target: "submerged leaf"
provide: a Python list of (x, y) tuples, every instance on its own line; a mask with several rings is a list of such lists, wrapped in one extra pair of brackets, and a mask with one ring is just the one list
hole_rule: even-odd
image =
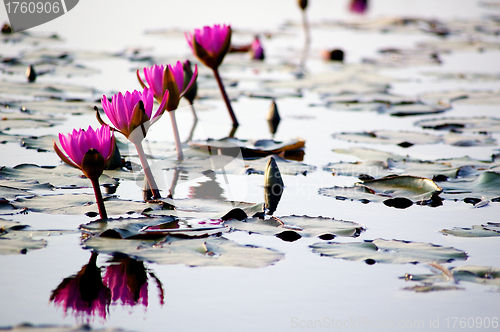
[(345, 243), (328, 242), (326, 243), (316, 243), (310, 246), (314, 252), (326, 256), (356, 261), (363, 261), (367, 262), (372, 261), (380, 263), (393, 263), (397, 264), (414, 263), (449, 262), (455, 260), (463, 260), (467, 259), (466, 253), (451, 247), (443, 247), (429, 243), (413, 242), (394, 240), (376, 239), (372, 241)]

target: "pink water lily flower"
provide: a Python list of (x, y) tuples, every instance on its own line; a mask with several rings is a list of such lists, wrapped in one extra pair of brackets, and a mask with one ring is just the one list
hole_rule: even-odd
[(201, 29), (195, 29), (193, 34), (189, 32), (185, 34), (187, 41), (192, 50), (194, 55), (198, 57), (204, 64), (213, 69), (217, 68), (221, 64), (223, 59), (228, 51), (230, 46), (231, 36), (231, 26), (223, 24), (225, 25), (215, 25), (211, 27), (206, 26)]
[(101, 219), (107, 219), (107, 215), (101, 193), (98, 180), (104, 170), (106, 163), (110, 160), (113, 155), (115, 146), (115, 137), (110, 127), (106, 125), (102, 125), (99, 129), (95, 130), (90, 127), (86, 130), (81, 129), (75, 130), (67, 135), (59, 134), (59, 143), (62, 148), (61, 150), (54, 140), (53, 144), (54, 149), (60, 158), (69, 165), (80, 169), (92, 182)]
[(368, 0), (351, 0), (349, 7), (349, 8), (352, 13), (363, 14), (367, 11), (368, 7)]
[(137, 72), (137, 77), (142, 87), (145, 89), (147, 84), (152, 91), (157, 101), (161, 103), (167, 90), (169, 93), (167, 102), (165, 105), (167, 111), (172, 111), (178, 108), (180, 100), (193, 86), (197, 78), (198, 71), (196, 66), (193, 74), (188, 84), (184, 87), (185, 75), (183, 65), (179, 60), (175, 65), (156, 65), (143, 69), (146, 82), (145, 84), (141, 78), (138, 69)]
[[(61, 150), (54, 140), (54, 149), (58, 155), (64, 162), (73, 167), (81, 169), (88, 178), (98, 177), (102, 174), (105, 165), (113, 155), (115, 144), (115, 138), (109, 126), (102, 125), (99, 129), (95, 130), (89, 126), (87, 130), (81, 129), (78, 130), (74, 129), (73, 132), (66, 135), (59, 133), (59, 143), (62, 148)], [(102, 161), (97, 165), (88, 165), (87, 159), (90, 159), (88, 152), (92, 149), (96, 150), (102, 157)]]
[[(101, 100), (101, 103), (105, 113), (117, 131), (121, 133), (133, 143), (140, 142), (144, 139), (150, 126), (159, 119), (164, 112), (165, 106), (169, 98), (169, 94), (168, 89), (164, 92), (161, 103), (157, 111), (153, 114), (154, 93), (149, 89), (145, 87), (142, 93), (136, 90), (124, 94), (120, 93), (113, 95), (110, 103), (108, 99), (104, 94)], [(105, 124), (98, 112), (95, 112), (100, 123)], [(135, 130), (140, 127), (141, 130)]]

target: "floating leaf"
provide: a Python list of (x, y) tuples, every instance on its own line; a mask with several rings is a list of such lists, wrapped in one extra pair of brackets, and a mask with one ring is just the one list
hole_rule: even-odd
[[(18, 198), (13, 204), (15, 207), (29, 210), (35, 212), (50, 214), (85, 215), (94, 216), (98, 216), (98, 208), (95, 202), (95, 196), (92, 194), (82, 194), (60, 194), (40, 196), (36, 196), (32, 198)], [(125, 200), (121, 200), (115, 197), (105, 197), (104, 202), (108, 215), (120, 215), (130, 213), (140, 213), (145, 209), (153, 205), (140, 202)]]
[(357, 133), (347, 133), (333, 134), (332, 136), (337, 139), (364, 143), (383, 144), (394, 144), (406, 147), (416, 144), (433, 144), (441, 142), (442, 138), (438, 136), (415, 132), (399, 132), (389, 131), (380, 131)]
[(373, 180), (368, 180), (361, 183), (357, 183), (358, 186), (364, 186), (372, 190), (378, 194), (390, 197), (403, 197), (415, 200), (426, 200), (431, 198), (432, 196), (437, 195), (442, 192), (442, 187), (437, 186), (435, 182), (429, 179), (425, 178), (406, 175), (400, 176), (391, 176)]
[(451, 247), (444, 247), (428, 243), (393, 240), (376, 239), (372, 241), (345, 243), (328, 242), (326, 243), (316, 243), (310, 246), (314, 252), (326, 256), (356, 261), (364, 261), (368, 263), (374, 263), (372, 262), (401, 264), (408, 263), (414, 263), (449, 262), (455, 260), (464, 260), (468, 258), (464, 252)]
[[(225, 201), (210, 199), (199, 199), (195, 198), (189, 199), (175, 199), (163, 198), (161, 201), (165, 204), (163, 205), (153, 205), (144, 211), (143, 214), (153, 216), (174, 215), (180, 217), (208, 218), (219, 219), (230, 211), (236, 208), (241, 208), (248, 216), (263, 211), (263, 203), (257, 203), (259, 204), (243, 202)], [(167, 205), (171, 208), (166, 208)]]
[(126, 239), (138, 239), (159, 238), (171, 235), (198, 237), (219, 233), (225, 231), (225, 227), (221, 225), (222, 220), (202, 220), (190, 218), (191, 219), (180, 219), (174, 216), (166, 216), (159, 218), (127, 218), (109, 219), (105, 222), (99, 220), (80, 226), (80, 229), (95, 235), (99, 235), (103, 237), (108, 237)]
[(458, 228), (456, 227), (450, 230), (448, 229), (444, 229), (439, 231), (445, 235), (453, 235), (459, 237), (491, 237), (500, 236), (500, 225), (493, 223), (489, 223), (484, 225), (474, 225), (470, 228)]
[[(92, 184), (90, 180), (83, 176), (81, 171), (75, 168), (62, 164), (56, 167), (43, 167), (31, 164), (21, 164), (12, 168), (6, 167), (0, 168), (0, 175), (5, 179), (28, 181), (29, 181), (35, 184), (41, 179), (46, 182), (57, 188), (85, 188), (92, 187)], [(118, 182), (103, 173), (99, 179), (99, 183), (102, 185), (106, 184), (116, 186)]]
[(354, 222), (321, 217), (297, 216), (293, 215), (276, 218), (276, 217), (268, 219), (250, 218), (242, 221), (234, 220), (229, 220), (224, 223), (235, 230), (246, 231), (250, 233), (256, 233), (276, 236), (285, 231), (294, 231), (302, 237), (317, 237), (331, 239), (337, 236), (356, 237), (365, 230), (363, 226)]
[(467, 178), (463, 179), (459, 178), (450, 180), (446, 182), (440, 183), (444, 191), (442, 197), (449, 199), (456, 199), (477, 198), (486, 201), (500, 196), (500, 173), (489, 171), (482, 171), (479, 175), (472, 178), (473, 179)]
[(241, 245), (222, 237), (212, 237), (197, 239), (181, 239), (168, 236), (164, 242), (158, 243), (135, 240), (125, 240), (97, 237), (93, 237), (89, 239), (83, 244), (86, 249), (96, 250), (101, 253), (106, 253), (110, 254), (118, 252), (126, 254), (137, 259), (152, 262), (159, 264), (182, 264), (190, 266), (227, 266), (253, 268), (265, 267), (273, 264), (284, 258), (284, 254), (271, 249), (247, 245)]
[(43, 240), (34, 240), (29, 236), (29, 232), (15, 231), (11, 231), (0, 236), (0, 255), (13, 254), (26, 254), (28, 250), (42, 249), (47, 246), (47, 241)]
[(21, 224), (18, 222), (17, 222), (0, 218), (0, 234), (1, 234), (10, 230), (20, 230), (25, 228), (29, 226)]
[(444, 286), (438, 285), (444, 282), (448, 283), (452, 282), (457, 283), (464, 281), (490, 286), (500, 286), (500, 269), (492, 267), (476, 266), (469, 265), (467, 266), (453, 267), (448, 270), (452, 276), (452, 279), (445, 278), (443, 274), (439, 273), (429, 274), (407, 274), (403, 277), (399, 277), (408, 281), (414, 281), (423, 283), (423, 285), (418, 287), (426, 286), (433, 287), (455, 287), (453, 286)]
[(343, 154), (351, 155), (363, 160), (367, 160), (382, 161), (390, 159), (393, 160), (401, 160), (406, 158), (403, 156), (388, 152), (371, 149), (360, 147), (351, 147), (348, 149), (334, 149), (333, 152)]
[(425, 129), (446, 130), (451, 130), (459, 132), (471, 132), (480, 133), (491, 132), (500, 132), (500, 119), (495, 118), (491, 117), (469, 117), (465, 118), (450, 118), (434, 119), (422, 120), (415, 123), (416, 126), (420, 126)]
[(429, 285), (417, 285), (415, 286), (402, 288), (405, 290), (409, 290), (414, 291), (418, 293), (425, 293), (434, 291), (453, 290), (464, 290), (464, 288), (456, 286), (449, 286)]
[(400, 105), (396, 105), (392, 106), (388, 109), (388, 113), (389, 113), (393, 116), (410, 116), (431, 114), (442, 113), (450, 109), (450, 105), (445, 105), (439, 104), (431, 105), (427, 104), (415, 103), (416, 104)]

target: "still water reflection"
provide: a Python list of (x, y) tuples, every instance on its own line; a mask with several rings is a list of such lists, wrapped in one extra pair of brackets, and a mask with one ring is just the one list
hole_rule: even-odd
[(164, 304), (164, 294), (161, 281), (150, 271), (145, 267), (143, 262), (122, 254), (113, 256), (108, 262), (104, 269), (97, 266), (98, 253), (93, 252), (88, 263), (83, 266), (80, 271), (73, 275), (64, 279), (51, 293), (50, 300), (57, 307), (61, 307), (64, 311), (64, 317), (69, 313), (80, 323), (90, 323), (97, 317), (103, 320), (107, 320), (110, 305), (133, 306), (140, 305), (148, 307), (148, 281), (152, 280), (156, 285), (158, 289), (160, 305)]

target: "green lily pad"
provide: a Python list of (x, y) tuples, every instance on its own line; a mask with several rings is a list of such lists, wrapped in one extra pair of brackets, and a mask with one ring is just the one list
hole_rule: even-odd
[(0, 113), (0, 130), (19, 129), (32, 128), (36, 128), (51, 127), (62, 121), (60, 119), (56, 119), (52, 117), (41, 115), (34, 115), (22, 113)]
[(367, 180), (362, 183), (355, 183), (359, 186), (364, 186), (372, 190), (377, 194), (392, 197), (404, 197), (413, 200), (425, 200), (429, 199), (433, 196), (441, 193), (443, 189), (441, 187), (437, 186), (435, 182), (429, 179), (425, 178), (406, 175), (400, 176), (391, 176), (373, 180)]
[(373, 131), (375, 132), (351, 133), (332, 134), (334, 138), (350, 141), (365, 143), (382, 144), (393, 144), (400, 145), (404, 147), (410, 146), (416, 144), (433, 144), (441, 142), (443, 139), (438, 136), (415, 132), (405, 132), (383, 131)]
[(420, 126), (425, 129), (446, 130), (452, 130), (460, 132), (472, 132), (476, 133), (495, 132), (500, 132), (500, 119), (495, 118), (491, 117), (470, 117), (466, 118), (452, 118), (434, 119), (422, 120), (415, 123), (416, 126)]
[[(27, 209), (31, 211), (49, 214), (83, 215), (98, 216), (98, 208), (93, 194), (84, 194), (61, 194), (38, 196), (31, 198), (19, 198), (12, 203), (17, 209)], [(135, 213), (139, 213), (152, 205), (147, 203), (124, 200), (121, 200), (115, 197), (104, 197), (104, 203), (108, 216)]]
[(452, 283), (457, 284), (463, 281), (490, 286), (500, 286), (500, 269), (492, 267), (477, 266), (471, 265), (454, 267), (448, 269), (451, 279), (445, 276), (441, 271), (437, 271), (437, 273), (429, 274), (407, 274), (403, 277), (399, 277), (408, 281), (422, 282), (422, 286), (445, 287), (451, 287), (448, 285), (441, 285), (444, 283)]
[(430, 104), (416, 103), (415, 104), (401, 105), (395, 105), (390, 107), (387, 111), (390, 115), (395, 116), (410, 116), (421, 115), (442, 113), (446, 111), (451, 109), (450, 105), (434, 104), (435, 105)]
[(20, 230), (25, 228), (29, 226), (25, 225), (24, 225), (14, 221), (1, 218), (0, 219), (0, 234), (12, 230)]
[(488, 223), (484, 225), (474, 225), (469, 228), (458, 228), (456, 227), (450, 230), (448, 229), (444, 229), (439, 231), (445, 235), (453, 235), (459, 237), (491, 237), (500, 236), (500, 224), (496, 223)]
[(333, 152), (341, 154), (345, 154), (354, 156), (362, 160), (385, 161), (389, 159), (394, 160), (401, 160), (407, 157), (399, 155), (393, 153), (360, 147), (351, 147), (348, 149), (333, 149)]
[(461, 287), (455, 286), (450, 286), (430, 285), (417, 285), (415, 286), (402, 288), (405, 290), (409, 290), (414, 291), (418, 293), (424, 293), (436, 291), (453, 290), (462, 290), (466, 289)]
[(500, 97), (498, 91), (475, 91), (453, 90), (454, 91), (435, 92), (431, 92), (420, 95), (420, 98), (426, 100), (444, 101), (446, 103), (450, 103), (464, 105), (496, 105), (500, 104)]
[(370, 264), (375, 262), (382, 263), (390, 263), (399, 264), (412, 263), (449, 262), (455, 260), (463, 260), (467, 259), (466, 253), (451, 247), (444, 247), (428, 243), (402, 241), (398, 240), (392, 240), (376, 239), (372, 241), (345, 243), (330, 242), (324, 243), (316, 243), (310, 246), (314, 252), (325, 256), (355, 261), (364, 261)]
[[(185, 199), (174, 199), (164, 198), (160, 200), (166, 205), (153, 205), (142, 213), (145, 215), (156, 216), (173, 215), (180, 217), (208, 218), (219, 219), (232, 210), (236, 208), (240, 208), (248, 215), (252, 215), (258, 212), (264, 211), (263, 207), (264, 203), (253, 203), (230, 201), (224, 201), (212, 199), (199, 199), (195, 198)], [(170, 205), (170, 209), (164, 207)]]
[(395, 175), (384, 177), (379, 179), (367, 180), (363, 182), (355, 183), (354, 187), (342, 187), (320, 188), (319, 193), (326, 196), (333, 197), (340, 200), (344, 200), (348, 199), (357, 200), (364, 202), (382, 202), (388, 199), (396, 198), (409, 200), (413, 202), (421, 202), (430, 200), (434, 198), (442, 192), (442, 188), (437, 186), (435, 182), (429, 179), (425, 178), (406, 175)]
[(93, 114), (94, 111), (93, 107), (101, 103), (93, 101), (86, 101), (78, 99), (77, 100), (71, 99), (48, 99), (46, 100), (15, 102), (11, 104), (11, 108), (17, 107), (25, 112), (31, 113), (42, 114), (76, 115), (85, 114)]
[(94, 250), (101, 253), (106, 253), (110, 254), (118, 252), (123, 253), (140, 260), (147, 261), (159, 264), (181, 264), (191, 266), (226, 266), (252, 268), (256, 268), (265, 267), (274, 264), (284, 258), (284, 254), (274, 250), (266, 248), (248, 245), (241, 245), (222, 237), (212, 237), (197, 239), (181, 239), (168, 236), (163, 242), (159, 243), (135, 240), (126, 240), (98, 237), (93, 237), (84, 242), (84, 248)]
[(194, 237), (201, 237), (223, 232), (227, 229), (221, 225), (222, 220), (199, 220), (191, 218), (184, 219), (180, 219), (174, 216), (165, 216), (158, 218), (143, 217), (139, 218), (127, 218), (109, 219), (105, 222), (100, 221), (96, 221), (80, 226), (83, 231), (103, 237), (108, 237), (126, 239), (140, 239), (159, 238), (171, 235)]
[(489, 171), (483, 171), (477, 176), (470, 178), (463, 178), (452, 179), (446, 182), (441, 183), (443, 190), (443, 198), (450, 199), (457, 199), (462, 200), (466, 198), (478, 198), (484, 200), (492, 199), (500, 196), (500, 173)]
[[(37, 184), (38, 180), (42, 179), (56, 188), (87, 188), (92, 187), (91, 181), (85, 177), (81, 171), (65, 164), (55, 167), (43, 167), (31, 164), (21, 164), (12, 168), (6, 167), (2, 167), (0, 170), (0, 175), (5, 179), (20, 181), (20, 180)], [(117, 186), (118, 182), (112, 178), (104, 174), (98, 179), (101, 185), (105, 184)]]
[(256, 233), (276, 236), (285, 231), (292, 231), (296, 233), (301, 237), (316, 237), (325, 238), (330, 240), (337, 236), (357, 237), (365, 230), (363, 226), (358, 223), (330, 218), (319, 217), (299, 216), (291, 215), (293, 216), (275, 217), (268, 219), (250, 218), (241, 221), (233, 219), (224, 222), (224, 224), (230, 227), (234, 230), (246, 231), (250, 233)]
[(47, 241), (43, 240), (35, 240), (30, 237), (28, 232), (16, 231), (11, 231), (0, 236), (0, 255), (19, 254), (24, 254), (30, 250), (41, 249), (47, 246)]
[(16, 188), (5, 186), (1, 186), (0, 184), (0, 198), (6, 199), (10, 201), (14, 200), (17, 197), (32, 197), (35, 195), (34, 194), (27, 191)]

